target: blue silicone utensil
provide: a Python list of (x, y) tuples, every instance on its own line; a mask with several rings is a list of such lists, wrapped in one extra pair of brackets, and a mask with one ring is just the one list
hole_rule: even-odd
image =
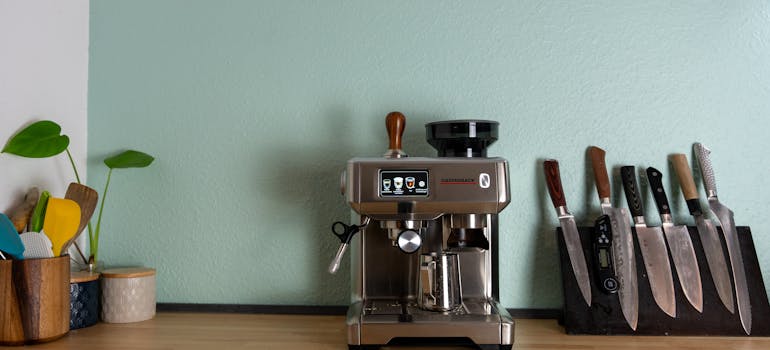
[(17, 231), (8, 217), (4, 214), (0, 213), (0, 250), (10, 255), (15, 259), (23, 259), (23, 253), (25, 249)]

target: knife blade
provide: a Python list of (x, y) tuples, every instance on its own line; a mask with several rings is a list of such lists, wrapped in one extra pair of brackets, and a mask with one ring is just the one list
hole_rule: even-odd
[(590, 146), (589, 151), (602, 213), (610, 217), (612, 231), (612, 258), (617, 278), (620, 286), (618, 292), (622, 312), (631, 329), (636, 330), (638, 323), (638, 287), (635, 255), (633, 238), (630, 229), (628, 215), (625, 208), (613, 208), (610, 199), (610, 183), (605, 161), (605, 151), (595, 146)]
[(710, 156), (711, 151), (706, 147), (699, 143), (695, 143), (693, 147), (699, 164), (703, 178), (704, 187), (706, 191), (710, 208), (720, 222), (727, 247), (733, 274), (735, 291), (739, 314), (742, 325), (747, 335), (751, 335), (752, 322), (751, 307), (744, 265), (736, 227), (734, 220), (734, 213), (727, 207), (719, 201), (717, 194), (714, 172), (710, 160)]
[(676, 307), (671, 269), (668, 257), (668, 251), (663, 237), (663, 233), (660, 227), (648, 227), (645, 221), (641, 194), (636, 177), (636, 168), (632, 166), (623, 166), (620, 170), (623, 187), (634, 224), (648, 278), (654, 299), (660, 308), (671, 317), (676, 317)]
[(653, 167), (648, 167), (646, 170), (648, 180), (653, 197), (659, 212), (662, 226), (671, 255), (683, 292), (690, 303), (697, 311), (702, 313), (703, 307), (702, 284), (697, 260), (693, 246), (687, 227), (683, 225), (674, 225), (667, 197), (662, 182), (662, 173)]
[(552, 202), (556, 210), (560, 223), (571, 265), (581, 293), (587, 305), (590, 307), (591, 303), (591, 289), (588, 271), (581, 241), (574, 217), (568, 210), (561, 181), (558, 161), (550, 159), (543, 162), (547, 186)]
[(734, 307), (732, 287), (720, 238), (718, 236), (717, 231), (711, 220), (706, 218), (701, 209), (699, 198), (686, 155), (682, 154), (671, 154), (670, 159), (679, 179), (683, 195), (685, 199), (690, 213), (694, 218), (702, 245), (706, 256), (707, 264), (711, 273), (717, 292), (723, 304), (730, 313), (734, 313)]

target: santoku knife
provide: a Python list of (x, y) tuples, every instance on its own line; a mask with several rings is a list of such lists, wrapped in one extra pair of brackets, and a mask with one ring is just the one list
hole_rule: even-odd
[(698, 264), (692, 242), (687, 227), (683, 225), (674, 225), (667, 197), (663, 185), (661, 172), (651, 166), (646, 169), (647, 176), (651, 191), (660, 215), (663, 230), (665, 234), (669, 249), (683, 292), (690, 303), (698, 312), (702, 312), (703, 307), (702, 286)]
[(671, 317), (676, 317), (676, 307), (672, 276), (668, 254), (661, 227), (650, 227), (645, 223), (644, 210), (636, 177), (636, 170), (634, 166), (623, 166), (621, 170), (621, 178), (627, 201), (633, 220), (649, 282), (654, 299), (660, 308)]
[(718, 294), (723, 304), (729, 312), (734, 313), (734, 307), (732, 287), (722, 247), (721, 241), (711, 220), (706, 218), (702, 211), (697, 191), (687, 159), (684, 154), (672, 154), (670, 159), (677, 174), (680, 181), (682, 192), (687, 204), (690, 213), (694, 218), (698, 231), (701, 243), (704, 249), (708, 266)]
[(587, 305), (590, 307), (591, 303), (591, 289), (588, 271), (581, 241), (573, 215), (569, 213), (561, 182), (558, 161), (554, 160), (546, 160), (543, 165), (549, 194), (558, 215), (571, 265), (580, 290)]
[(744, 265), (733, 212), (718, 200), (714, 172), (709, 158), (710, 150), (699, 143), (695, 143), (694, 148), (695, 154), (699, 162), (710, 208), (720, 222), (725, 239), (732, 269), (733, 274), (736, 297), (740, 319), (746, 334), (751, 334), (752, 322), (751, 307)]
[(625, 208), (613, 208), (610, 199), (610, 183), (605, 161), (605, 151), (592, 145), (589, 149), (589, 153), (596, 182), (597, 192), (600, 199), (602, 213), (609, 216), (611, 222), (612, 236), (612, 258), (617, 278), (620, 286), (618, 292), (622, 312), (631, 329), (636, 330), (638, 322), (638, 287), (634, 243), (629, 224), (629, 219)]

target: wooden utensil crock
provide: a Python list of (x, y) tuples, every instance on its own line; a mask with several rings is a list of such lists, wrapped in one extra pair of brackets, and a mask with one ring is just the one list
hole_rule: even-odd
[(70, 271), (69, 255), (54, 258), (13, 260), (13, 283), (18, 300), (18, 305), (24, 337), (24, 342), (28, 344), (52, 341), (66, 335), (69, 330), (70, 312), (70, 295), (69, 291)]

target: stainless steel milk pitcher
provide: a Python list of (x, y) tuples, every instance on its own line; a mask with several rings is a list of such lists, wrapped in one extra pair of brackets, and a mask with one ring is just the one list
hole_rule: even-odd
[(440, 311), (444, 312), (456, 310), (462, 306), (461, 284), (460, 275), (459, 256), (455, 253), (442, 252), (440, 253), (430, 253), (421, 255), (419, 288), (420, 292), (418, 296), (418, 305), (423, 309), (433, 311)]

